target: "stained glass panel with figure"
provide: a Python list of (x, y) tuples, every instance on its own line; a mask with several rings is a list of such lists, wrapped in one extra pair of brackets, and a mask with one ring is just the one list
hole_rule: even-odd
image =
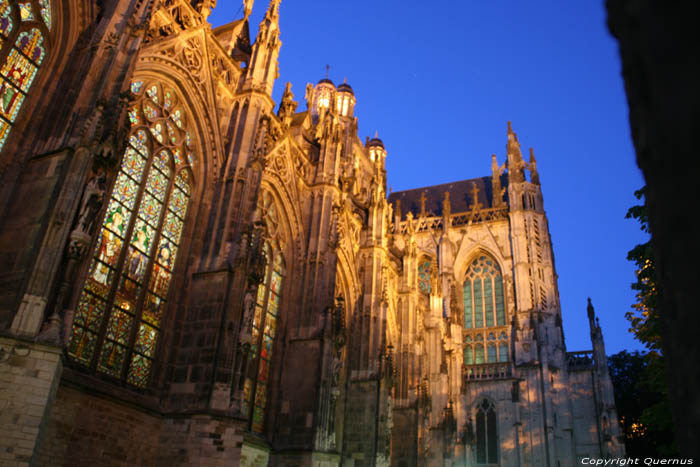
[[(69, 354), (76, 362), (137, 387), (144, 387), (148, 385), (162, 325), (169, 287), (191, 194), (191, 166), (185, 163), (176, 165), (172, 155), (178, 150), (181, 154), (185, 149), (153, 136), (153, 127), (167, 125), (168, 110), (158, 106), (162, 87), (158, 83), (146, 85), (147, 92), (139, 100), (148, 99), (148, 105), (137, 102), (130, 107), (132, 130), (112, 191), (85, 284), (78, 300), (77, 312), (73, 323)], [(132, 93), (138, 95), (144, 87), (144, 81), (135, 81), (131, 86)], [(146, 118), (149, 107), (158, 118), (154, 123)], [(174, 89), (163, 87), (171, 96), (175, 96)]]
[[(2, 149), (20, 110), (29, 92), (47, 53), (44, 34), (51, 24), (51, 10), (49, 0), (36, 0), (12, 3), (7, 0), (0, 0), (0, 150)], [(35, 15), (39, 11), (41, 16)], [(20, 18), (18, 24), (16, 18)]]

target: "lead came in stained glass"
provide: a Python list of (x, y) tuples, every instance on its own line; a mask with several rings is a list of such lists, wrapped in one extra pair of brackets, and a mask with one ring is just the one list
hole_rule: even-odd
[(184, 163), (184, 160), (182, 155), (182, 151), (179, 147), (173, 151), (173, 156), (175, 164), (175, 166), (179, 166)]
[(13, 84), (23, 92), (27, 92), (32, 83), (37, 70), (37, 67), (31, 63), (28, 59), (21, 55), (16, 49), (12, 49), (5, 64), (0, 72), (3, 76), (8, 78), (12, 84)]
[(148, 256), (149, 255), (153, 237), (155, 233), (153, 228), (146, 224), (143, 219), (139, 218), (136, 222), (131, 242), (131, 245), (135, 247)]
[(184, 122), (183, 121), (182, 113), (181, 109), (177, 109), (173, 112), (172, 112), (170, 116), (172, 120), (176, 125), (178, 128), (183, 129)]
[(173, 144), (177, 144), (178, 137), (178, 133), (174, 125), (169, 122), (171, 121), (166, 121), (166, 126), (170, 142)]
[(131, 87), (131, 92), (135, 95), (139, 95), (143, 87), (144, 82), (139, 80), (132, 82)]
[(118, 175), (113, 191), (113, 197), (128, 208), (132, 209), (134, 205), (138, 187), (136, 183), (123, 172)]
[[(23, 28), (17, 28), (14, 19), (18, 16), (22, 22), (31, 24), (35, 19), (32, 3), (27, 1), (10, 3), (6, 0), (0, 0), (0, 48), (3, 52), (4, 60), (0, 65), (0, 151), (9, 135), (12, 126), (38, 72), (38, 67), (44, 60), (46, 51), (43, 45), (44, 40), (41, 30), (35, 27)], [(38, 0), (41, 13), (41, 18), (50, 28), (51, 18), (51, 12), (48, 0)]]
[(6, 139), (10, 129), (10, 125), (2, 120), (0, 120), (0, 148), (2, 147)]
[[(464, 319), (464, 330), (476, 328), (493, 328), (497, 326), (505, 326), (505, 312), (502, 274), (497, 262), (486, 256), (480, 256), (471, 263), (466, 271), (463, 289)], [(488, 346), (477, 345), (467, 352), (471, 345), (465, 346), (465, 364), (475, 364), (501, 362), (508, 362), (508, 338), (504, 330), (494, 329), (486, 334), (488, 342)], [(474, 340), (483, 342), (483, 335), (477, 333)], [(471, 342), (471, 334), (465, 336), (465, 342)]]
[[(8, 0), (2, 0), (0, 3), (0, 31), (3, 35), (8, 36), (12, 30), (14, 26), (11, 15), (12, 9)], [(0, 41), (1, 44), (1, 38)]]
[(31, 4), (30, 2), (21, 2), (17, 5), (19, 5), (20, 11), (20, 17), (22, 21), (29, 21), (34, 20), (34, 16), (32, 11)]
[(161, 203), (154, 198), (151, 194), (147, 192), (143, 196), (143, 198), (141, 202), (140, 215), (147, 223), (154, 227), (157, 227), (161, 209)]
[(145, 103), (143, 106), (143, 112), (147, 119), (152, 121), (159, 117), (159, 113), (157, 109), (149, 103)]
[(148, 383), (151, 368), (152, 364), (152, 360), (138, 354), (134, 354), (129, 369), (127, 380), (128, 383), (138, 387), (146, 387)]
[(157, 336), (157, 330), (146, 324), (142, 323), (139, 328), (137, 339), (134, 349), (137, 352), (145, 356), (150, 357), (154, 356)]
[(153, 83), (146, 91), (147, 96), (156, 104), (159, 104), (159, 89), (158, 85), (154, 84)]
[[(131, 135), (112, 192), (84, 288), (79, 298), (69, 353), (81, 364), (93, 367), (99, 372), (118, 378), (124, 378), (129, 385), (143, 388), (148, 385), (172, 274), (191, 190), (187, 161), (183, 159), (184, 143), (169, 150), (162, 147), (164, 131), (179, 132), (168, 120), (159, 120), (146, 128), (139, 128)], [(145, 89), (144, 95), (130, 106), (130, 119), (133, 125), (148, 124), (148, 119), (143, 119), (140, 109), (153, 118), (161, 118), (164, 109), (159, 105), (167, 101), (173, 106), (177, 100), (173, 90), (151, 83), (147, 85), (142, 81), (134, 81), (131, 87), (133, 94), (138, 95)], [(106, 329), (101, 348), (96, 348), (100, 328)], [(169, 183), (175, 167), (181, 168), (174, 183)], [(178, 153), (178, 164), (174, 166), (171, 151)], [(136, 337), (132, 345), (129, 339), (134, 333)], [(186, 115), (180, 111), (182, 122)]]
[(24, 55), (37, 65), (41, 64), (45, 55), (45, 51), (42, 45), (43, 41), (43, 37), (41, 33), (37, 28), (34, 28), (29, 31), (22, 31), (19, 35), (15, 45)]
[(135, 134), (130, 137), (129, 142), (131, 146), (143, 156), (148, 157), (149, 153), (148, 146), (147, 147), (148, 138), (146, 132), (140, 128)]
[(105, 311), (105, 302), (92, 294), (84, 294), (79, 301), (78, 308), (79, 312), (74, 320), (74, 324), (80, 325), (81, 327), (89, 329), (93, 331), (99, 331), (99, 324), (101, 323), (101, 319)]
[(163, 143), (164, 142), (163, 131), (163, 126), (161, 122), (157, 122), (154, 126), (150, 127), (150, 130), (153, 135), (159, 143)]
[(0, 115), (11, 122), (13, 122), (20, 107), (24, 99), (24, 97), (18, 90), (8, 83), (1, 79), (0, 80)]
[(39, 4), (41, 8), (41, 15), (42, 19), (47, 27), (47, 29), (51, 29), (51, 9), (49, 0), (39, 0)]
[(242, 415), (249, 416), (249, 407), (253, 406), (253, 413), (250, 421), (252, 430), (259, 433), (263, 430), (264, 413), (267, 401), (267, 382), (269, 377), (271, 356), (272, 352), (277, 323), (276, 315), (278, 310), (279, 300), (279, 292), (284, 274), (284, 262), (281, 254), (275, 254), (267, 242), (262, 250), (266, 261), (265, 273), (263, 283), (258, 286), (255, 309), (252, 322), (251, 337), (251, 350), (249, 356), (248, 372), (246, 378), (247, 390), (244, 385), (244, 399), (241, 412)]
[(139, 114), (138, 107), (134, 106), (129, 111), (129, 117), (130, 123), (132, 127), (137, 125), (141, 123), (140, 112)]
[(424, 262), (419, 266), (418, 277), (418, 283), (420, 291), (425, 294), (429, 294), (431, 290), (431, 286), (430, 282), (431, 278), (431, 273), (430, 269), (432, 264), (428, 261), (429, 262)]

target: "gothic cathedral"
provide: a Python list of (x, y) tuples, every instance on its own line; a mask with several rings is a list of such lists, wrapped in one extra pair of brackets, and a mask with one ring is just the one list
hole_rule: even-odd
[(491, 466), (574, 467), (582, 459), (624, 456), (601, 330), (589, 300), (588, 309), (592, 351), (566, 352), (553, 254), (534, 153), (524, 161), (517, 135), (508, 123), (506, 160), (493, 156), (489, 176), (388, 194), (386, 188), (386, 146), (377, 136), (361, 141), (354, 111), (356, 97), (350, 85), (323, 80), (307, 85), (301, 107), (288, 83), (279, 104), (271, 99), (281, 44), (279, 0), (271, 0), (254, 39), (248, 29), (253, 0), (244, 1), (242, 18), (215, 29), (206, 22), (217, 0), (0, 0), (0, 428), (0, 464), (11, 466)]

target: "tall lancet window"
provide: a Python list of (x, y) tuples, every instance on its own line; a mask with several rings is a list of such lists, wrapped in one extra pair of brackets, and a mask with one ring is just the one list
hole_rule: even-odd
[(477, 465), (481, 465), (494, 466), (498, 465), (498, 442), (497, 419), (494, 403), (484, 399), (478, 406), (476, 414), (476, 449), (475, 456)]
[(23, 103), (31, 89), (33, 82), (46, 55), (46, 39), (51, 26), (51, 6), (49, 0), (18, 1), (0, 0), (0, 151), (4, 145)]
[(281, 252), (279, 225), (279, 215), (273, 199), (269, 192), (264, 192), (259, 207), (262, 219), (264, 219), (269, 240), (265, 245), (263, 250), (266, 260), (266, 265), (262, 283), (258, 287), (251, 333), (251, 347), (249, 352), (247, 369), (243, 389), (243, 398), (241, 413), (251, 418), (251, 430), (258, 433), (263, 431), (268, 392), (270, 371), (274, 340), (277, 328), (281, 289), (286, 270), (283, 256)]
[(481, 328), (505, 325), (505, 314), (502, 273), (499, 266), (494, 260), (486, 256), (480, 256), (472, 262), (467, 270), (463, 289), (464, 303), (464, 325), (465, 329)]
[(159, 335), (165, 320), (164, 312), (193, 186), (193, 170), (195, 160), (186, 112), (179, 104), (174, 90), (155, 82), (135, 81), (130, 88), (137, 99), (130, 107), (131, 133), (109, 201), (83, 289), (79, 297), (68, 354), (77, 362), (93, 370), (141, 388), (148, 385)]
[(505, 329), (495, 329), (485, 334), (469, 332), (491, 328), (505, 327), (505, 309), (502, 273), (496, 261), (490, 257), (481, 255), (470, 264), (466, 272), (463, 291), (464, 328), (467, 332), (464, 343), (464, 363), (468, 365), (486, 363), (505, 362), (509, 360), (508, 351), (508, 341)]

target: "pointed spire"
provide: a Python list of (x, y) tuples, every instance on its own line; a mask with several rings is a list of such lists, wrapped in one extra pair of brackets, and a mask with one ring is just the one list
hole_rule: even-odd
[(513, 131), (512, 126), (510, 121), (508, 121), (507, 140), (507, 158), (509, 181), (513, 183), (517, 183), (525, 181), (523, 170), (526, 164), (522, 159), (522, 156), (517, 136), (517, 134)]
[(528, 167), (530, 174), (530, 179), (531, 183), (538, 185), (540, 184), (539, 174), (537, 168), (536, 161), (533, 148), (529, 148), (530, 155)]
[(254, 0), (243, 0), (244, 10), (244, 19), (248, 19), (251, 13), (253, 8)]
[(270, 2), (268, 6), (267, 14), (275, 16), (277, 16), (279, 12), (279, 8), (281, 3), (281, 0), (270, 0)]
[(259, 26), (258, 33), (252, 51), (248, 74), (246, 80), (246, 87), (254, 89), (264, 89), (268, 95), (272, 94), (274, 83), (278, 75), (278, 57), (281, 44), (279, 37), (280, 33), (279, 28), (279, 18), (278, 11), (281, 0), (270, 0), (269, 6), (267, 11)]

